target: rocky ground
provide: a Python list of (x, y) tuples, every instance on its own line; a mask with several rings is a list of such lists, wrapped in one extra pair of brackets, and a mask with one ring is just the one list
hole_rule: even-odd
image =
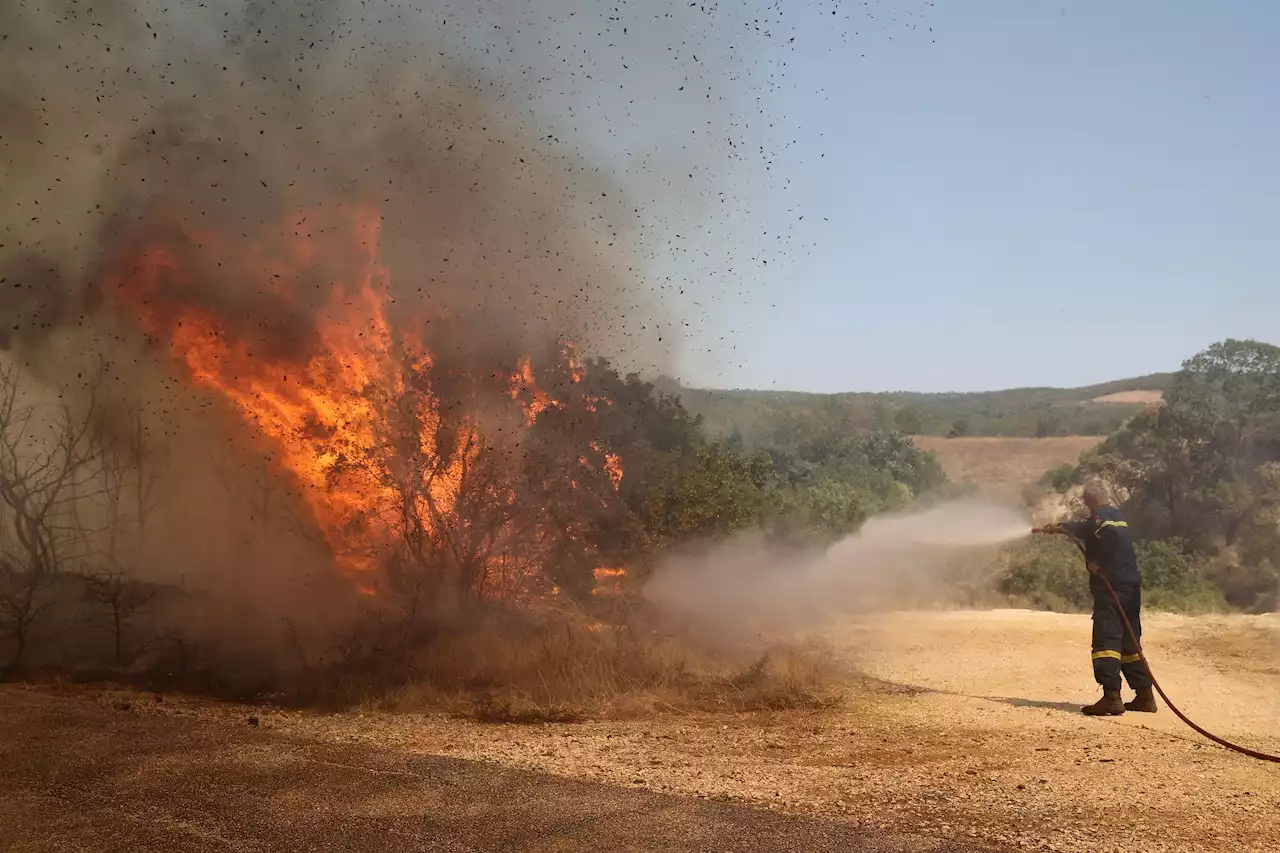
[[(489, 725), (433, 715), (321, 714), (95, 694), (103, 709), (128, 700), (131, 713), (180, 717), (241, 729), (252, 714), (261, 728), (309, 743), (375, 747), (410, 756), (448, 756), (604, 785), (741, 804), (842, 822), (856, 828), (946, 839), (994, 849), (1086, 851), (1280, 850), (1280, 767), (1247, 759), (1201, 740), (1163, 707), (1159, 713), (1101, 720), (1082, 718), (1077, 707), (1097, 697), (1088, 668), (1088, 617), (1014, 611), (893, 614), (860, 618), (833, 629), (826, 639), (848, 669), (871, 677), (851, 680), (846, 702), (828, 710), (744, 715), (673, 715), (649, 719), (538, 726)], [(1146, 628), (1148, 653), (1165, 689), (1192, 718), (1225, 737), (1280, 753), (1280, 616), (1201, 618), (1152, 615)]]

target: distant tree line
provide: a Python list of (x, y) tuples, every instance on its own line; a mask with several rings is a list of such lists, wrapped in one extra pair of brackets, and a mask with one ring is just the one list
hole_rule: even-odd
[(702, 417), (709, 432), (717, 436), (738, 435), (748, 447), (770, 442), (771, 436), (791, 422), (838, 416), (846, 423), (863, 430), (896, 431), (909, 435), (1020, 437), (1047, 437), (1073, 435), (1109, 435), (1146, 407), (1135, 403), (1095, 402), (1096, 398), (1126, 391), (1164, 391), (1171, 380), (1171, 374), (1156, 374), (1076, 389), (1029, 388), (977, 393), (848, 393), (828, 395), (791, 392), (689, 389), (667, 379), (658, 386), (679, 399), (690, 411)]

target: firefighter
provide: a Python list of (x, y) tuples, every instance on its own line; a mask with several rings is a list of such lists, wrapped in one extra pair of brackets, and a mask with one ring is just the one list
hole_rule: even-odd
[[(1095, 679), (1103, 689), (1103, 696), (1098, 702), (1081, 708), (1084, 714), (1092, 716), (1117, 716), (1127, 711), (1153, 712), (1157, 710), (1151, 679), (1142, 661), (1138, 647), (1130, 637), (1102, 578), (1109, 581), (1139, 641), (1141, 636), (1141, 577), (1128, 524), (1110, 500), (1105, 486), (1097, 481), (1085, 485), (1083, 500), (1090, 514), (1086, 520), (1062, 522), (1038, 529), (1042, 533), (1067, 535), (1083, 543), (1093, 601), (1092, 660)], [(1122, 675), (1137, 695), (1133, 701), (1124, 703), (1121, 695)]]

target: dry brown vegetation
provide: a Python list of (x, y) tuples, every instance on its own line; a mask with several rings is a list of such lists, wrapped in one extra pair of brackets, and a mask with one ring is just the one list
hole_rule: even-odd
[(1132, 390), (1103, 395), (1093, 398), (1090, 402), (1099, 403), (1153, 405), (1161, 402), (1164, 396), (1163, 392), (1158, 390)]
[(574, 607), (561, 606), (511, 631), (484, 625), (440, 637), (406, 654), (400, 669), (407, 677), (396, 687), (363, 678), (348, 685), (345, 697), (367, 709), (395, 712), (442, 711), (487, 722), (539, 723), (575, 722), (591, 718), (625, 718), (665, 711), (739, 711), (825, 708), (840, 702), (838, 683), (822, 649), (815, 644), (778, 645), (762, 653), (713, 652), (684, 633), (659, 631), (624, 619), (602, 621)]
[(956, 482), (975, 484), (984, 495), (1016, 501), (1047, 472), (1065, 463), (1075, 463), (1082, 453), (1097, 446), (1104, 438), (1097, 436), (1076, 436), (1037, 438), (972, 437), (947, 438), (931, 436), (918, 436), (914, 440), (921, 449), (934, 452), (949, 479)]

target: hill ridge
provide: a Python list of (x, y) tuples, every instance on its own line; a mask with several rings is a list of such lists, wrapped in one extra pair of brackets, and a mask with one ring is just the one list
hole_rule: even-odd
[(696, 387), (666, 378), (658, 382), (685, 392), (720, 394), (770, 394), (811, 397), (862, 397), (951, 398), (1029, 392), (1049, 392), (1090, 398), (1129, 391), (1166, 391), (1174, 375), (1172, 372), (1162, 372), (1078, 386), (1054, 386), (1048, 385), (1020, 386), (972, 391), (917, 391), (906, 389), (887, 391), (865, 391), (851, 390), (831, 392), (805, 391), (782, 389)]
[(1154, 400), (1148, 394), (1129, 401), (1122, 395), (1167, 390), (1174, 374), (1159, 373), (1070, 388), (1026, 387), (974, 392), (869, 392), (849, 391), (832, 393), (754, 389), (697, 389), (668, 379), (657, 382), (659, 389), (678, 397), (688, 410), (701, 417), (711, 434), (742, 441), (747, 447), (772, 444), (780, 431), (791, 429), (798, 420), (823, 419), (850, 430), (895, 430), (913, 435), (1034, 437), (1089, 436), (1109, 435)]

